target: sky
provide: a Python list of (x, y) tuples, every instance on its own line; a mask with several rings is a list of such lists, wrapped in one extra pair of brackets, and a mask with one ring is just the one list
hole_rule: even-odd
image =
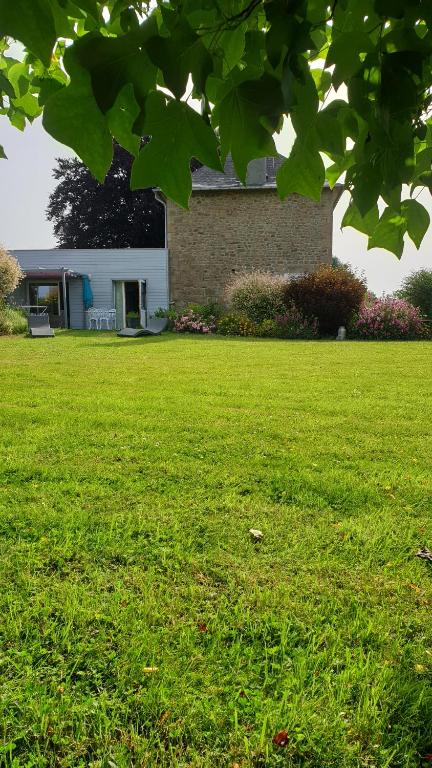
[[(73, 152), (52, 139), (44, 130), (39, 119), (22, 133), (11, 126), (5, 118), (0, 118), (0, 143), (4, 146), (8, 159), (0, 161), (0, 242), (8, 249), (46, 249), (55, 247), (56, 243), (53, 235), (51, 223), (46, 220), (45, 212), (50, 192), (56, 187), (52, 172), (57, 157), (71, 156)], [(432, 268), (432, 226), (426, 235), (418, 252), (408, 238), (400, 261), (392, 254), (380, 249), (367, 250), (367, 238), (351, 228), (340, 229), (340, 224), (349, 199), (348, 193), (344, 193), (334, 212), (333, 254), (365, 274), (369, 289), (379, 295), (392, 292), (399, 287), (404, 277), (412, 271), (421, 268)], [(277, 140), (278, 149), (284, 154), (288, 153), (290, 141), (288, 132), (284, 130)], [(429, 192), (424, 192), (418, 199), (426, 205), (432, 217), (432, 202)]]

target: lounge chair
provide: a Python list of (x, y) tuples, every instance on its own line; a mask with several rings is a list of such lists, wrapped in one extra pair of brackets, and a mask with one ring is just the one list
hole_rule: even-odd
[(117, 333), (117, 336), (124, 337), (130, 337), (134, 338), (143, 336), (152, 335), (150, 336), (159, 335), (166, 327), (168, 322), (167, 318), (153, 318), (148, 321), (146, 328), (124, 328)]
[(54, 330), (50, 327), (49, 316), (45, 314), (39, 315), (29, 315), (27, 319), (28, 321), (28, 330), (30, 337), (54, 337)]

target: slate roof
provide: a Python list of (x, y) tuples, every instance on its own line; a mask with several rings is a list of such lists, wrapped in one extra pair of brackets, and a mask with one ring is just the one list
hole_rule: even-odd
[[(194, 171), (192, 175), (192, 190), (203, 190), (245, 189), (243, 185), (238, 179), (236, 175), (231, 157), (229, 155), (225, 164), (224, 174), (204, 166)], [(276, 172), (285, 159), (281, 154), (276, 157), (266, 157), (267, 180), (265, 184), (254, 187), (258, 189), (267, 188), (276, 188)]]

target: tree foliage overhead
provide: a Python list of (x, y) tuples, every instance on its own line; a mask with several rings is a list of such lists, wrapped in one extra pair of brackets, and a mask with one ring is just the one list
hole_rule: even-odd
[[(281, 129), (284, 117), (288, 116), (297, 135), (290, 155), (279, 171), (277, 181), (280, 197), (295, 192), (319, 200), (325, 177), (332, 187), (343, 174), (352, 199), (343, 222), (369, 235), (369, 247), (384, 247), (401, 256), (405, 233), (418, 247), (429, 225), (428, 213), (415, 197), (422, 186), (432, 191), (432, 59), (432, 0), (197, 0), (158, 0), (156, 5), (133, 0), (0, 0), (0, 91), (3, 95), (3, 112), (19, 129), (42, 112), (45, 129), (56, 139), (73, 148), (97, 179), (103, 180), (112, 162), (112, 137), (136, 157), (132, 171), (133, 188), (156, 185), (181, 205), (187, 205), (191, 184), (189, 163), (191, 156), (217, 170), (230, 152), (239, 178), (244, 181), (249, 160), (276, 153), (273, 135)], [(23, 43), (27, 52), (24, 62), (13, 59), (7, 49), (10, 37)], [(189, 96), (202, 99), (202, 115), (188, 105)], [(152, 141), (140, 149), (139, 136), (152, 135)]]
[(58, 159), (53, 175), (59, 182), (51, 195), (47, 209), (47, 218), (53, 222), (58, 248), (126, 248), (163, 247), (165, 243), (165, 222), (163, 205), (157, 201), (151, 189), (131, 191), (129, 181), (133, 157), (119, 145), (115, 143), (113, 163), (103, 183), (98, 182), (83, 163), (76, 159)]

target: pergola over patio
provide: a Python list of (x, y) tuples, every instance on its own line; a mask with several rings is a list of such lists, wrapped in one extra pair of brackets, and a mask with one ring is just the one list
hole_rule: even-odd
[[(67, 281), (74, 279), (81, 279), (85, 276), (69, 268), (63, 267), (56, 269), (48, 267), (37, 267), (39, 268), (24, 269), (23, 272), (25, 279), (38, 282), (42, 280), (58, 282), (62, 287), (63, 311), (63, 321), (65, 329), (69, 327), (68, 312), (68, 304)], [(47, 310), (39, 305), (28, 304), (21, 307), (29, 314), (39, 314)]]

